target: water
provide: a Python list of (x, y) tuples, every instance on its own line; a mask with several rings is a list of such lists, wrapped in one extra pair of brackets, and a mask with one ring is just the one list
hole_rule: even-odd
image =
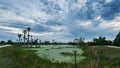
[[(45, 59), (49, 60), (54, 63), (63, 63), (61, 62), (70, 63), (74, 63), (74, 57), (75, 59), (74, 55), (74, 52), (72, 51), (77, 50), (77, 62), (83, 61), (82, 60), (86, 57), (80, 55), (83, 53), (83, 50), (79, 48), (74, 47), (71, 45), (41, 45), (41, 48), (31, 48), (31, 50), (37, 50), (37, 52), (35, 53), (39, 54), (37, 55), (43, 59)], [(63, 53), (65, 54), (60, 54)]]

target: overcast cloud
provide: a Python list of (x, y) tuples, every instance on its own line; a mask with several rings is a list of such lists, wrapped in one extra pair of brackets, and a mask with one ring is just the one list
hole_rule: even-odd
[(102, 36), (108, 37), (106, 38), (109, 39), (113, 40), (116, 34), (120, 31), (120, 0), (0, 0), (0, 40), (6, 40), (10, 39), (15, 40), (17, 39), (17, 35), (15, 34), (22, 33), (23, 29), (29, 26), (32, 28), (31, 33), (33, 36), (34, 34), (34, 38), (38, 38), (42, 40), (53, 40), (66, 42), (64, 41), (70, 41), (74, 39), (74, 38), (83, 37), (87, 39), (85, 40), (90, 40), (95, 37)]

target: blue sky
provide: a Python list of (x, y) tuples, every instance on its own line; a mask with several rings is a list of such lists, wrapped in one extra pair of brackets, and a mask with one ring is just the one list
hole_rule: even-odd
[(86, 41), (92, 40), (92, 38), (103, 36), (109, 39), (113, 40), (120, 29), (119, 26), (120, 28), (120, 0), (0, 0), (0, 40), (6, 40), (10, 39), (15, 40), (17, 39), (17, 34), (22, 32), (25, 28), (29, 26), (32, 28), (31, 33), (33, 36), (34, 34), (34, 38), (38, 38), (44, 41), (44, 40), (48, 40), (50, 41), (54, 39), (54, 40), (64, 42), (73, 40), (74, 38), (83, 37), (87, 40)]

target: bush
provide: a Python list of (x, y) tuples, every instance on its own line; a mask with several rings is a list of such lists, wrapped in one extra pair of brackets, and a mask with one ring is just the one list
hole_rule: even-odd
[(116, 36), (115, 40), (114, 38), (114, 43), (113, 44), (117, 46), (120, 46), (120, 31)]

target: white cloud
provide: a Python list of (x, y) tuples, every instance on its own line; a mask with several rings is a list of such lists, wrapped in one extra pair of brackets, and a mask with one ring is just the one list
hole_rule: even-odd
[(67, 29), (65, 26), (60, 26), (56, 25), (54, 26), (48, 26), (54, 31), (61, 31), (62, 30), (63, 31)]
[(120, 16), (118, 16), (113, 20), (109, 21), (105, 21), (103, 20), (99, 25), (97, 28), (102, 30), (103, 29), (107, 30), (105, 29), (107, 29), (113, 32), (118, 32), (120, 28), (120, 21), (119, 20)]
[[(85, 4), (86, 0), (80, 0), (77, 2), (72, 1), (72, 2), (68, 0), (69, 1), (63, 0), (48, 0), (49, 5), (47, 5), (41, 4), (43, 3), (38, 0), (34, 1), (30, 0), (30, 1), (19, 0), (17, 1), (9, 1), (9, 4), (12, 4), (13, 8), (6, 10), (1, 9), (1, 13), (0, 15), (1, 19), (0, 20), (1, 22), (6, 21), (15, 20), (29, 23), (34, 24), (39, 22), (40, 23), (44, 23), (48, 21), (49, 20), (54, 20), (52, 19), (56, 20), (56, 19), (60, 21), (63, 21), (66, 17), (68, 12), (69, 13), (71, 11), (73, 11), (77, 9), (78, 10)], [(57, 4), (60, 8), (60, 11), (56, 13), (55, 12), (56, 8), (55, 10), (53, 6)], [(51, 12), (50, 14), (45, 11), (47, 10), (49, 11), (47, 12)], [(48, 7), (51, 9), (52, 10), (48, 10)], [(18, 13), (19, 13), (19, 15), (15, 15)], [(8, 7), (10, 7), (9, 5)]]
[[(30, 32), (31, 35), (41, 37), (55, 37), (62, 34), (66, 34), (65, 33), (61, 32), (36, 32), (38, 33), (34, 32)], [(18, 35), (17, 34), (19, 33), (24, 34), (22, 33), (24, 29), (18, 28), (13, 27), (3, 26), (0, 25), (0, 29), (2, 30), (6, 30), (3, 32), (14, 34)]]
[(113, 0), (105, 0), (107, 4), (108, 3), (112, 1)]
[(36, 22), (28, 17), (24, 17), (19, 15), (15, 15), (17, 14), (13, 12), (8, 10), (1, 10), (0, 13), (0, 22), (4, 22), (15, 21), (19, 21), (32, 24), (36, 24), (34, 23)]
[(92, 28), (93, 24), (91, 21), (81, 21), (83, 22), (79, 22), (78, 25), (84, 28)]

